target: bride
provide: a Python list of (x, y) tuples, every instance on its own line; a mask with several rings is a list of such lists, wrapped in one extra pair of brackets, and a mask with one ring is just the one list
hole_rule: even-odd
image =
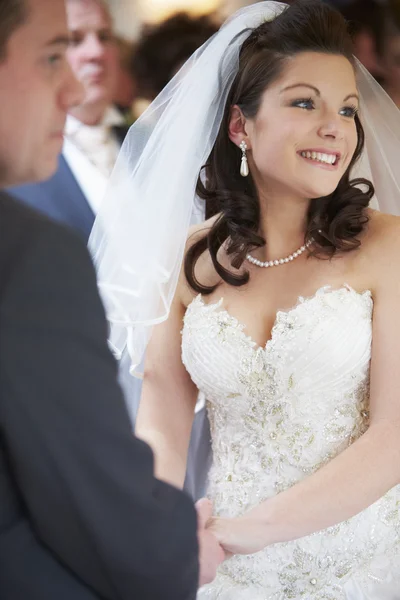
[[(353, 177), (360, 160), (371, 169), (381, 208), (394, 212), (400, 204), (393, 170), (396, 147), (384, 118), (398, 131), (398, 115), (390, 101), (354, 59), (345, 23), (337, 12), (319, 0), (299, 0), (290, 6), (264, 1), (237, 13), (209, 43), (186, 65), (132, 131), (116, 169), (110, 191), (92, 237), (99, 270), (99, 281), (112, 326), (111, 342), (118, 354), (126, 345), (137, 366), (154, 326), (146, 353), (143, 390), (135, 432), (154, 448), (156, 476), (179, 487), (183, 485), (189, 439), (199, 389), (206, 396), (214, 456), (207, 490), (216, 515), (208, 523), (227, 553), (214, 582), (199, 591), (198, 599), (239, 600), (305, 599), (322, 600), (386, 600), (400, 598), (398, 554), (400, 550), (400, 282), (400, 219), (369, 208), (375, 189), (367, 179)], [(197, 179), (196, 197), (205, 203), (206, 220), (187, 232)]]

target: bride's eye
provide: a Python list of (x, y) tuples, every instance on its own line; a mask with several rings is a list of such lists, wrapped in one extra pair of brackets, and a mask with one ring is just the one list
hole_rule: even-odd
[(308, 98), (304, 99), (298, 99), (292, 102), (290, 106), (301, 108), (305, 110), (313, 110), (315, 107), (314, 102), (312, 98)]
[(346, 117), (354, 119), (357, 113), (358, 113), (358, 109), (356, 106), (352, 105), (351, 106), (345, 107), (342, 108), (339, 114)]

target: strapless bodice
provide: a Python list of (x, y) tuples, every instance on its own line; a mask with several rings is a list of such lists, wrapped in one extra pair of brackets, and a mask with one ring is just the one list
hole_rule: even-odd
[[(246, 334), (245, 326), (223, 309), (223, 298), (218, 303), (206, 304), (200, 295), (192, 301), (186, 312), (182, 334), (182, 359), (195, 384), (206, 397), (212, 437), (213, 463), (209, 476), (209, 496), (213, 501), (216, 515), (232, 517), (243, 513), (264, 500), (283, 491), (314, 472), (341, 452), (367, 430), (369, 415), (369, 368), (371, 352), (373, 300), (369, 291), (358, 293), (347, 285), (338, 289), (322, 288), (309, 298), (301, 298), (291, 310), (278, 312), (270, 340), (261, 348)], [(345, 596), (343, 585), (356, 573), (369, 579), (381, 555), (396, 555), (400, 537), (400, 490), (396, 488), (379, 501), (352, 519), (335, 527), (293, 542), (277, 544), (251, 556), (237, 556), (224, 563), (215, 582), (202, 591), (202, 596), (224, 600), (255, 600), (299, 598), (342, 600)]]

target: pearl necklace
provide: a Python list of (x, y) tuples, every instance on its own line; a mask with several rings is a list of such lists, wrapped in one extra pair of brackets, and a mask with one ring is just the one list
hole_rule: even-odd
[(305, 250), (309, 248), (314, 241), (312, 237), (306, 244), (302, 246), (296, 251), (292, 254), (285, 258), (278, 259), (273, 261), (268, 261), (264, 262), (260, 261), (252, 256), (251, 254), (247, 254), (246, 259), (249, 262), (259, 267), (267, 268), (269, 267), (278, 266), (292, 261), (305, 252)]

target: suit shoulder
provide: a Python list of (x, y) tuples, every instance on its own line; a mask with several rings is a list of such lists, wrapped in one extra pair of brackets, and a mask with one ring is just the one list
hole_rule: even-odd
[(29, 231), (31, 239), (36, 234), (46, 235), (47, 232), (50, 235), (60, 236), (61, 240), (68, 239), (73, 240), (80, 245), (85, 246), (78, 236), (69, 228), (49, 218), (41, 212), (27, 206), (5, 192), (0, 192), (0, 224), (4, 230), (12, 225), (19, 226), (11, 233), (17, 237), (21, 237), (23, 232)]
[[(13, 223), (23, 228), (28, 228), (32, 231), (45, 229), (52, 226), (54, 222), (43, 214), (35, 209), (28, 206), (20, 201), (10, 193), (0, 191), (0, 209), (1, 223), (4, 227), (8, 227), (9, 224)], [(18, 233), (16, 230), (14, 233)]]
[(11, 263), (15, 264), (20, 259), (34, 252), (46, 253), (50, 263), (55, 254), (59, 255), (67, 252), (70, 260), (74, 263), (74, 255), (85, 263), (90, 261), (89, 254), (83, 241), (69, 228), (53, 221), (35, 210), (30, 208), (19, 202), (4, 192), (0, 192), (0, 242), (1, 254), (0, 258), (1, 264), (10, 267)]

